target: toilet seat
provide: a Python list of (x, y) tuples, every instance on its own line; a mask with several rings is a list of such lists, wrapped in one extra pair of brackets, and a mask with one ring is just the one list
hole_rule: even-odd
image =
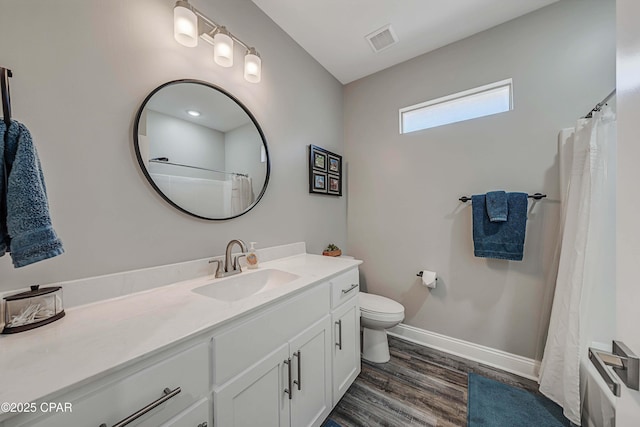
[(387, 321), (402, 321), (404, 318), (404, 307), (399, 303), (383, 296), (364, 293), (360, 292), (359, 295), (359, 300), (361, 315), (372, 320)]
[(404, 313), (396, 313), (392, 314), (361, 311), (361, 317), (374, 321), (389, 323), (397, 323), (401, 322), (404, 318)]

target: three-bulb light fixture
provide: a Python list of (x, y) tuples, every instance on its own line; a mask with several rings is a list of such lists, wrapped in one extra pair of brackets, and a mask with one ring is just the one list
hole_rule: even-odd
[(174, 37), (177, 42), (187, 47), (194, 47), (198, 45), (198, 36), (214, 46), (214, 62), (223, 67), (231, 67), (233, 63), (234, 41), (246, 49), (244, 60), (244, 79), (252, 83), (259, 83), (261, 79), (261, 59), (255, 48), (250, 47), (232, 34), (223, 26), (216, 23), (204, 15), (185, 0), (178, 0), (174, 8)]

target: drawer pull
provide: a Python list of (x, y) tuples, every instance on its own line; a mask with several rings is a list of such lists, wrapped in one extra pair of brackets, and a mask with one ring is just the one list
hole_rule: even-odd
[(287, 388), (283, 391), (288, 394), (290, 401), (292, 398), (292, 375), (291, 358), (289, 358), (284, 361), (285, 362), (283, 363), (287, 365), (288, 373), (288, 388)]
[(342, 322), (343, 321), (339, 320), (334, 324), (338, 325), (338, 343), (334, 344), (339, 347), (337, 348), (340, 350), (342, 350)]
[(204, 422), (200, 424), (196, 427), (207, 427), (208, 425), (208, 423), (206, 422)]
[(299, 349), (297, 352), (293, 354), (293, 357), (297, 357), (298, 359), (297, 367), (298, 371), (298, 379), (293, 381), (293, 383), (298, 386), (297, 387), (300, 392), (301, 388), (301, 352)]
[[(163, 396), (139, 410), (135, 413), (113, 425), (113, 427), (123, 427), (129, 424), (140, 417), (149, 412), (158, 406), (164, 403), (175, 396), (181, 392), (181, 388), (177, 387), (176, 389), (172, 390), (166, 387), (163, 391)], [(102, 423), (99, 427), (107, 427), (106, 423)]]
[(358, 287), (359, 286), (356, 282), (356, 284), (352, 284), (350, 288), (347, 289), (343, 289), (342, 292), (344, 294), (346, 294), (350, 292), (354, 289)]

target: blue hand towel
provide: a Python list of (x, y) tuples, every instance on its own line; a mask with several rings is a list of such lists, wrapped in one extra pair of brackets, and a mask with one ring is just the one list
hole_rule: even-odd
[(486, 195), (472, 195), (474, 255), (478, 257), (493, 258), (519, 261), (523, 259), (524, 244), (527, 218), (528, 198), (527, 193), (507, 193), (507, 199), (509, 216), (506, 222), (491, 222), (486, 210)]
[(493, 191), (486, 193), (486, 205), (487, 213), (491, 222), (506, 222), (507, 220), (508, 210), (507, 195), (505, 191)]
[(5, 123), (0, 122), (0, 156), (7, 169), (8, 175), (7, 180), (0, 189), (0, 193), (7, 210), (6, 221), (0, 221), (0, 256), (9, 250), (15, 267), (22, 267), (64, 253), (63, 247), (52, 226), (49, 211), (46, 189), (39, 159), (29, 131), (24, 125), (13, 120), (7, 130)]

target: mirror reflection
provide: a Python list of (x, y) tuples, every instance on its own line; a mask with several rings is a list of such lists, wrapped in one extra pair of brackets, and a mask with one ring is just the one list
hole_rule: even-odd
[(154, 90), (147, 98), (139, 111), (134, 130), (137, 156), (143, 171), (154, 188), (171, 204), (184, 212), (205, 219), (228, 219), (241, 215), (251, 209), (261, 198), (266, 188), (270, 170), (267, 146), (262, 132), (254, 117), (238, 100), (223, 90), (205, 82), (190, 80), (183, 80), (168, 83)]

